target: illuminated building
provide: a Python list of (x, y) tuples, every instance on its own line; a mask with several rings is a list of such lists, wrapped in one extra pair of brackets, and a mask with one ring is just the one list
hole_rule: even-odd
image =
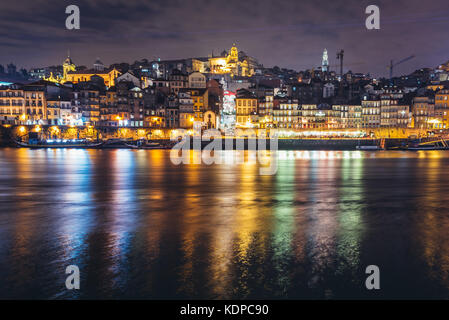
[(100, 94), (100, 120), (103, 125), (107, 125), (118, 126), (118, 118), (117, 95), (116, 87), (114, 86), (107, 90), (104, 94)]
[(149, 126), (153, 128), (163, 128), (165, 125), (165, 114), (163, 109), (159, 109), (161, 110), (156, 110), (154, 114), (146, 116), (145, 117), (145, 122), (148, 123)]
[(95, 125), (99, 124), (100, 118), (100, 90), (94, 85), (90, 83), (83, 83), (78, 86), (76, 86), (73, 92), (72, 105), (76, 110), (82, 114), (82, 122), (91, 125)]
[(211, 110), (207, 110), (204, 114), (203, 116), (203, 120), (204, 126), (208, 129), (217, 128), (217, 127), (220, 122), (220, 118), (216, 113)]
[(264, 96), (260, 97), (259, 100), (258, 112), (259, 114), (259, 127), (262, 128), (269, 128), (273, 126), (273, 121), (274, 95), (274, 91), (272, 90), (265, 90)]
[(192, 72), (188, 77), (188, 88), (206, 88), (207, 84), (205, 75), (199, 72)]
[(301, 107), (300, 127), (305, 128), (317, 128), (321, 129), (328, 128), (332, 125), (331, 124), (330, 120), (332, 116), (332, 109), (327, 105), (303, 104)]
[(444, 89), (439, 91), (435, 94), (435, 116), (438, 120), (439, 122), (435, 124), (434, 128), (437, 129), (445, 129), (449, 128), (449, 91), (448, 89)]
[(324, 72), (328, 72), (329, 63), (328, 58), (328, 54), (327, 49), (324, 49), (324, 50), (322, 58), (322, 71)]
[(204, 113), (207, 109), (209, 101), (208, 100), (208, 89), (206, 88), (194, 89), (189, 88), (184, 91), (185, 92), (189, 92), (192, 100), (194, 121), (199, 122), (203, 122), (204, 118)]
[(99, 71), (90, 69), (91, 70), (75, 71), (69, 72), (67, 76), (67, 81), (75, 84), (81, 82), (86, 82), (91, 80), (91, 77), (96, 76), (103, 78), (104, 84), (108, 87), (114, 86), (116, 78), (120, 75), (120, 72), (114, 68), (112, 69), (107, 69), (103, 71)]
[(221, 82), (223, 90), (223, 105), (221, 111), (221, 118), (220, 116), (221, 124), (222, 128), (235, 128), (236, 118), (236, 113), (235, 96), (236, 96), (234, 92), (228, 90), (227, 83), (223, 78)]
[(43, 123), (47, 118), (47, 104), (45, 94), (45, 87), (40, 85), (28, 85), (24, 87), (25, 109), (25, 113), (27, 120), (33, 123)]
[(62, 84), (66, 82), (71, 82), (75, 84), (81, 82), (85, 82), (90, 81), (92, 76), (98, 76), (104, 79), (104, 84), (108, 87), (115, 85), (115, 79), (121, 74), (118, 70), (114, 68), (110, 69), (105, 68), (102, 62), (98, 59), (95, 61), (93, 69), (85, 70), (77, 70), (75, 65), (69, 56), (68, 56), (63, 64), (63, 77), (55, 76), (51, 72), (49, 77), (43, 79), (46, 81)]
[(43, 80), (51, 82), (58, 83), (62, 84), (68, 81), (68, 73), (70, 72), (74, 72), (76, 71), (76, 67), (72, 60), (71, 59), (69, 55), (64, 62), (63, 65), (63, 75), (62, 77), (58, 76), (55, 76), (52, 71), (49, 77), (44, 77)]
[(435, 109), (434, 98), (424, 96), (422, 97), (417, 97), (413, 98), (412, 113), (414, 117), (414, 127), (421, 129), (429, 129), (433, 128), (433, 124), (428, 122), (433, 119), (435, 115)]
[(115, 114), (115, 118), (119, 121), (119, 126), (125, 125), (135, 127), (140, 127), (144, 126), (145, 117), (149, 114), (145, 105), (145, 96), (144, 98), (145, 91), (139, 87), (135, 86), (133, 82), (122, 81), (117, 84), (116, 88), (117, 92), (117, 110)]
[(332, 113), (331, 124), (330, 128), (361, 128), (362, 124), (362, 105), (332, 105)]
[(189, 129), (193, 127), (194, 120), (193, 103), (190, 92), (188, 91), (181, 91), (178, 93), (179, 111), (179, 127), (182, 128)]
[(397, 107), (397, 122), (392, 126), (399, 128), (406, 128), (411, 127), (412, 123), (412, 115), (410, 111), (410, 107), (409, 105), (399, 104)]
[(398, 100), (394, 99), (389, 99), (391, 98), (387, 95), (388, 96), (382, 96), (381, 99), (381, 107), (380, 112), (381, 110), (380, 125), (382, 127), (392, 127), (397, 123), (398, 109), (397, 111)]
[(288, 128), (292, 129), (294, 128), (298, 128), (300, 121), (300, 111), (298, 105), (298, 100), (292, 99), (285, 97), (274, 97), (273, 116), (273, 124), (278, 128)]
[(25, 110), (25, 94), (23, 89), (14, 85), (9, 87), (0, 87), (0, 119), (5, 123), (9, 122), (13, 122), (19, 118), (23, 123), (26, 119)]
[(117, 95), (116, 86), (110, 88), (105, 92), (100, 94), (100, 119), (101, 125), (110, 125), (114, 126), (116, 124), (117, 116)]
[(370, 128), (379, 127), (381, 122), (381, 101), (375, 98), (364, 97), (361, 102), (362, 106), (362, 128)]
[(71, 100), (69, 99), (53, 98), (52, 100), (50, 97), (47, 101), (47, 124), (52, 125), (66, 125), (70, 124), (70, 120), (72, 115)]
[(10, 123), (21, 124), (60, 124), (66, 115), (71, 112), (70, 96), (71, 92), (70, 88), (65, 87), (58, 84), (53, 84), (42, 80), (37, 82), (25, 85), (14, 84), (8, 87), (0, 87), (0, 120)]
[(169, 128), (179, 128), (179, 103), (177, 95), (173, 94), (171, 94), (168, 98), (167, 106), (165, 112), (165, 126)]
[(336, 89), (334, 84), (330, 83), (325, 83), (323, 87), (323, 98), (329, 98), (334, 96), (335, 94), (335, 89)]
[(34, 68), (29, 71), (29, 75), (31, 79), (36, 79), (38, 80), (43, 79), (45, 78), (48, 71), (47, 72), (47, 68)]
[(256, 96), (251, 92), (245, 89), (241, 89), (237, 91), (235, 100), (236, 106), (236, 127), (252, 127), (253, 125), (252, 120), (252, 116), (257, 115), (257, 108), (258, 100)]
[(254, 75), (255, 69), (258, 65), (256, 60), (246, 55), (242, 52), (239, 52), (235, 44), (234, 43), (228, 54), (225, 50), (222, 55), (209, 57), (207, 62), (200, 58), (192, 59), (192, 67), (193, 71), (202, 72), (208, 72), (218, 74), (229, 74), (232, 76), (242, 76), (249, 77)]
[(223, 78), (221, 82), (223, 88), (223, 92), (224, 96), (223, 101), (223, 106), (222, 110), (223, 114), (231, 115), (235, 114), (236, 110), (235, 109), (235, 93), (231, 91), (229, 91), (227, 87), (227, 83)]
[(193, 58), (192, 61), (192, 70), (197, 71), (195, 72), (206, 73), (208, 67), (207, 67), (209, 59), (207, 58)]

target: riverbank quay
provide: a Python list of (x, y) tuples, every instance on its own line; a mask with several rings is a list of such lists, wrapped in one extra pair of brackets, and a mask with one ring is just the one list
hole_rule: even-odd
[[(263, 148), (270, 150), (353, 150), (361, 146), (378, 146), (383, 145), (386, 149), (399, 147), (405, 145), (411, 140), (418, 139), (425, 141), (431, 140), (437, 137), (435, 133), (423, 132), (417, 129), (399, 128), (369, 128), (359, 129), (318, 131), (302, 130), (288, 131), (279, 129), (275, 130), (260, 131), (256, 129), (238, 130), (239, 136), (222, 136), (221, 150), (245, 148), (247, 150)], [(198, 137), (192, 129), (184, 129), (156, 128), (73, 126), (14, 125), (2, 125), (0, 129), (0, 146), (16, 146), (18, 141), (28, 141), (30, 136), (38, 137), (43, 140), (53, 139), (103, 141), (113, 140), (134, 141), (142, 139), (149, 141), (155, 141), (165, 145), (174, 140), (179, 142), (186, 133), (189, 137), (189, 144), (184, 147), (194, 149), (201, 145), (202, 149), (211, 144), (213, 139), (204, 134), (199, 144), (194, 142)], [(277, 136), (276, 142), (268, 138), (275, 132)], [(447, 136), (447, 132), (439, 132), (439, 136), (443, 137)], [(256, 138), (263, 135), (267, 138)]]

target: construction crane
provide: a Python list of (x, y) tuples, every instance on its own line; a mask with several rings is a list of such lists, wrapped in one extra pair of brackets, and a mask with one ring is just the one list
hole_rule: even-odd
[(343, 77), (343, 62), (344, 54), (344, 50), (341, 50), (341, 51), (337, 53), (337, 60), (340, 60), (340, 76), (342, 80)]
[(393, 60), (390, 61), (389, 72), (389, 76), (391, 82), (393, 75), (393, 71), (394, 67), (405, 62), (410, 60), (414, 58), (416, 56), (414, 55), (408, 57), (404, 59), (403, 59), (396, 63), (395, 64)]

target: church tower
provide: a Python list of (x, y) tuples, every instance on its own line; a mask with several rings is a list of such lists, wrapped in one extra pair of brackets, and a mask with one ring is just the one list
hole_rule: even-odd
[(324, 49), (323, 55), (322, 58), (322, 70), (323, 72), (327, 72), (329, 71), (328, 68), (329, 70), (328, 54), (327, 49)]
[(229, 62), (237, 62), (238, 60), (238, 50), (235, 43), (234, 43), (230, 51), (229, 58), (228, 56)]
[(63, 73), (62, 77), (59, 75), (54, 75), (52, 71), (49, 76), (50, 77), (43, 77), (43, 80), (61, 84), (67, 82), (68, 80), (68, 74), (70, 71), (74, 71), (76, 70), (76, 66), (75, 65), (72, 61), (70, 57), (70, 53), (68, 55), (64, 62), (63, 63)]
[(63, 82), (67, 81), (67, 76), (69, 71), (75, 71), (76, 69), (76, 67), (72, 60), (71, 59), (69, 54), (68, 56), (64, 62), (63, 65), (63, 77), (61, 82)]

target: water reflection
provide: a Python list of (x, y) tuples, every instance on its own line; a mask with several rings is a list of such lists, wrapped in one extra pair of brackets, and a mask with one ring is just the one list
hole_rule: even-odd
[[(221, 164), (172, 164), (167, 150), (48, 150), (0, 149), (0, 290), (0, 298), (334, 298), (363, 297), (384, 298), (431, 297), (448, 298), (449, 294), (449, 181), (445, 168), (449, 162), (449, 154), (444, 152), (278, 151), (278, 172), (272, 176), (259, 175), (259, 165), (249, 153), (243, 158), (253, 160), (242, 164), (231, 160), (242, 156), (231, 152), (223, 153)], [(364, 289), (365, 267), (370, 264), (378, 264), (382, 273), (382, 291), (373, 295)], [(81, 268), (82, 290), (75, 292), (64, 290), (65, 267), (74, 263)]]

